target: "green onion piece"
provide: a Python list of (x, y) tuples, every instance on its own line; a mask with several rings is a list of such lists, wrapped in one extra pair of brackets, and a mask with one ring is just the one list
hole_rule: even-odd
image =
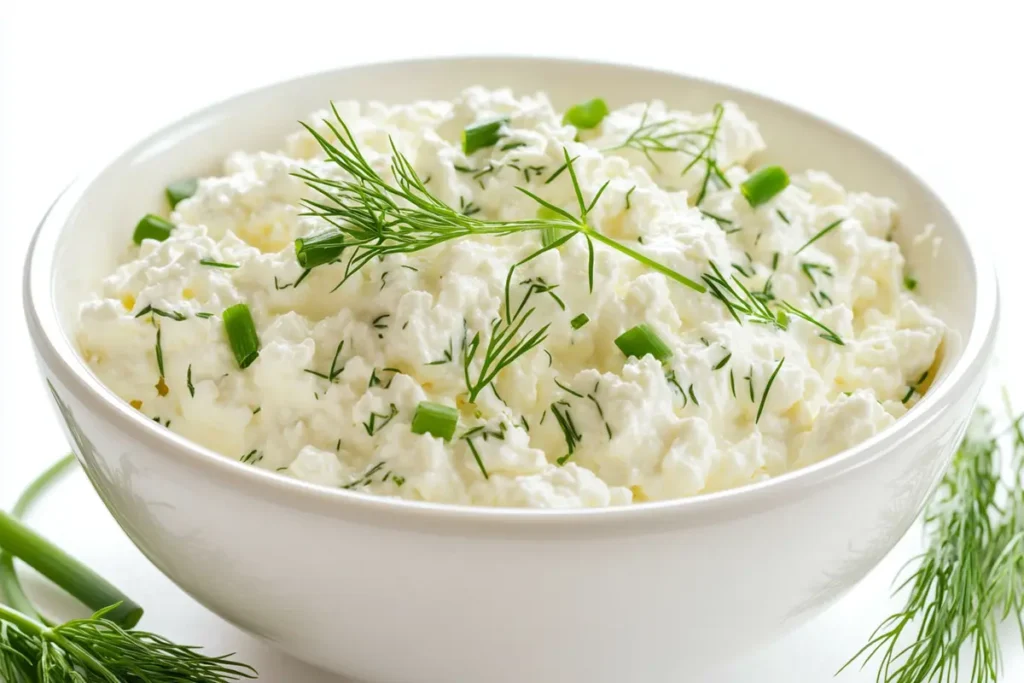
[(137, 244), (142, 244), (143, 240), (147, 239), (151, 239), (162, 242), (168, 238), (175, 227), (174, 224), (161, 217), (151, 214), (147, 214), (140, 220), (135, 229), (133, 236), (133, 241)]
[(259, 355), (260, 344), (254, 322), (248, 306), (244, 304), (236, 304), (224, 310), (222, 317), (232, 350), (240, 367), (245, 370)]
[(176, 207), (178, 203), (194, 195), (198, 188), (198, 179), (194, 178), (189, 178), (169, 184), (165, 189), (166, 195), (172, 209)]
[(590, 319), (585, 313), (581, 313), (573, 318), (570, 322), (571, 325), (574, 330), (578, 330), (588, 323)]
[(640, 324), (626, 331), (614, 340), (617, 347), (627, 356), (641, 358), (648, 354), (660, 361), (665, 361), (673, 355), (671, 350), (659, 336), (646, 324)]
[(603, 99), (599, 98), (595, 98), (573, 106), (566, 111), (563, 118), (563, 124), (570, 124), (574, 126), (578, 129), (592, 129), (599, 125), (609, 112), (607, 105)]
[(10, 515), (0, 511), (0, 537), (4, 550), (32, 567), (91, 609), (96, 610), (114, 606), (107, 618), (128, 628), (134, 626), (143, 614), (142, 608), (104, 579)]
[(295, 251), (299, 265), (305, 268), (311, 268), (332, 262), (340, 256), (344, 248), (344, 234), (337, 230), (331, 230), (305, 238), (295, 240)]
[(501, 137), (501, 129), (509, 120), (507, 116), (467, 126), (462, 133), (462, 146), (465, 154), (471, 154), (478, 150), (495, 145)]
[(417, 406), (411, 424), (411, 432), (418, 434), (429, 434), (449, 441), (454, 434), (458, 421), (458, 413), (456, 408), (428, 401), (421, 401)]
[(904, 285), (907, 290), (912, 291), (916, 290), (918, 283), (917, 278), (909, 274), (904, 277)]
[(789, 177), (785, 170), (779, 166), (767, 166), (758, 170), (748, 177), (740, 186), (741, 192), (752, 207), (757, 207), (767, 202), (785, 189), (790, 183)]

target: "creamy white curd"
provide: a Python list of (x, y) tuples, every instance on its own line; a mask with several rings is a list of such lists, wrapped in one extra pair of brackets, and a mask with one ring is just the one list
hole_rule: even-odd
[[(607, 246), (596, 244), (593, 292), (589, 287), (587, 243), (581, 234), (516, 269), (511, 291), (516, 305), (533, 282), (554, 287), (529, 298), (534, 312), (523, 331), (549, 325), (544, 341), (507, 367), (470, 404), (463, 364), (465, 342), (478, 332), (486, 346), (494, 321), (505, 314), (504, 293), (508, 268), (541, 247), (539, 231), (455, 239), (421, 251), (374, 259), (339, 288), (346, 262), (318, 266), (304, 276), (292, 242), (331, 228), (300, 203), (318, 196), (295, 174), (307, 169), (325, 178), (344, 177), (308, 131), (295, 132), (278, 151), (231, 154), (219, 176), (199, 179), (198, 189), (169, 215), (175, 227), (167, 239), (130, 246), (121, 264), (81, 308), (78, 344), (93, 371), (118, 395), (167, 428), (236, 460), (318, 484), (416, 500), (492, 506), (563, 507), (604, 506), (688, 496), (758, 481), (835, 455), (886, 428), (921, 397), (945, 332), (944, 324), (915, 297), (896, 241), (897, 208), (891, 200), (846, 190), (823, 171), (793, 172), (790, 186), (755, 209), (739, 190), (752, 171), (751, 157), (766, 147), (756, 125), (731, 103), (705, 115), (670, 110), (657, 100), (611, 111), (595, 129), (577, 131), (543, 94), (524, 96), (474, 86), (451, 102), (418, 102), (406, 105), (338, 103), (337, 109), (372, 166), (390, 181), (391, 140), (438, 199), (479, 219), (520, 220), (536, 218), (539, 206), (519, 186), (578, 216), (577, 199), (569, 173), (558, 171), (567, 150), (586, 202), (609, 183), (586, 220), (590, 228), (699, 283), (713, 264), (733, 283), (733, 276), (777, 314), (785, 300), (821, 326), (790, 313), (777, 326), (734, 315), (717, 297), (694, 290)], [(250, 307), (262, 348), (256, 361), (240, 369), (219, 316), (238, 302)], [(412, 416), (422, 400), (458, 407), (460, 423), (452, 440), (411, 431)], [(648, 325), (673, 353), (667, 360), (627, 357), (614, 341), (639, 323)], [(465, 127), (498, 116), (509, 117), (497, 144), (464, 155), (459, 138)], [(631, 133), (664, 120), (653, 132), (705, 131), (661, 140), (673, 149), (642, 150)], [(313, 128), (334, 142), (324, 110), (309, 117)], [(582, 313), (589, 321), (577, 329), (570, 322)]]

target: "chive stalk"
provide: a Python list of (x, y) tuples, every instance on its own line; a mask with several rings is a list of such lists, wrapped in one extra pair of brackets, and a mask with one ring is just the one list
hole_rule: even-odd
[(462, 131), (462, 142), (463, 152), (468, 155), (478, 150), (495, 145), (501, 137), (501, 130), (509, 121), (507, 116), (469, 125)]
[(247, 368), (259, 356), (260, 344), (256, 328), (250, 310), (246, 304), (236, 304), (224, 310), (222, 317), (232, 350), (241, 369)]
[(603, 99), (599, 98), (595, 98), (588, 101), (580, 103), (569, 108), (565, 113), (563, 117), (563, 124), (568, 124), (572, 125), (578, 129), (592, 129), (599, 125), (609, 112), (607, 105)]
[[(6, 599), (8, 605), (18, 611), (28, 616), (42, 618), (24, 592), (14, 567), (14, 556), (0, 548), (0, 599)], [(70, 454), (62, 458), (36, 478), (21, 494), (11, 509), (10, 514), (15, 518), (20, 519), (24, 517), (38, 498), (76, 462), (74, 455)]]
[(769, 201), (785, 189), (790, 183), (789, 176), (781, 166), (766, 166), (754, 172), (740, 186), (741, 192), (752, 207), (757, 207)]
[(660, 361), (665, 361), (673, 355), (669, 346), (646, 324), (640, 324), (624, 332), (615, 339), (615, 344), (626, 356), (641, 358), (648, 354)]
[(458, 411), (453, 407), (427, 401), (421, 401), (417, 406), (411, 424), (411, 432), (418, 434), (429, 434), (449, 441), (454, 434), (458, 421)]
[(165, 241), (170, 235), (174, 228), (174, 224), (161, 217), (151, 214), (146, 214), (138, 223), (133, 234), (133, 241), (137, 244), (141, 245), (144, 239), (152, 239), (158, 241)]
[(176, 208), (177, 204), (195, 194), (198, 188), (198, 179), (194, 178), (188, 178), (171, 183), (165, 187), (165, 193), (172, 209)]
[(575, 330), (580, 329), (588, 323), (590, 319), (585, 313), (581, 313), (573, 318), (570, 322), (571, 327)]
[(134, 626), (141, 618), (143, 611), (141, 607), (100, 576), (84, 565), (7, 513), (0, 510), (0, 542), (6, 553), (18, 558), (33, 568), (91, 609), (98, 610), (114, 606), (107, 618), (127, 628)]
[(339, 231), (333, 229), (326, 232), (295, 240), (295, 251), (298, 263), (304, 268), (311, 268), (329, 263), (340, 257), (344, 249), (344, 235)]

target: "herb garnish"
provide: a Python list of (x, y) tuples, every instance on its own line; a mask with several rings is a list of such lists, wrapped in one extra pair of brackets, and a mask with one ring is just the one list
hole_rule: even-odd
[(162, 344), (162, 329), (159, 325), (156, 330), (155, 352), (159, 375), (161, 379), (165, 376), (163, 351)]
[(829, 233), (840, 225), (845, 219), (840, 218), (828, 225), (812, 237), (794, 253), (798, 254), (812, 244)]
[(397, 406), (391, 402), (388, 413), (381, 413), (371, 412), (368, 420), (362, 423), (368, 435), (373, 436), (386, 426), (398, 413)]
[(534, 287), (530, 287), (525, 294), (521, 303), (507, 323), (501, 316), (493, 322), (490, 331), (490, 338), (485, 349), (483, 358), (475, 380), (471, 376), (471, 366), (482, 343), (479, 331), (466, 343), (463, 353), (463, 362), (464, 376), (470, 402), (474, 402), (481, 391), (492, 383), (500, 372), (546, 339), (550, 323), (543, 326), (538, 330), (526, 333), (519, 341), (512, 343), (536, 309), (534, 308), (524, 309), (530, 297), (537, 291)]
[(764, 409), (769, 392), (777, 375), (779, 372), (785, 360), (784, 356), (776, 366), (773, 372), (769, 378), (762, 394), (761, 400), (758, 408), (755, 420), (755, 424), (758, 423)]
[(516, 221), (487, 221), (467, 216), (465, 203), (460, 212), (441, 201), (427, 189), (407, 158), (392, 144), (392, 172), (395, 184), (387, 182), (376, 172), (363, 155), (350, 131), (335, 109), (337, 123), (325, 121), (338, 140), (337, 145), (331, 143), (310, 126), (305, 126), (323, 149), (328, 159), (340, 167), (351, 180), (326, 178), (308, 170), (295, 174), (323, 197), (320, 201), (305, 200), (310, 215), (317, 216), (334, 226), (327, 239), (319, 236), (297, 240), (297, 251), (301, 252), (306, 241), (315, 239), (321, 244), (330, 244), (335, 258), (347, 250), (344, 274), (339, 286), (367, 263), (378, 257), (394, 253), (412, 253), (470, 235), (505, 235), (554, 226), (568, 233), (561, 244), (581, 232), (589, 240), (598, 241), (697, 291), (705, 291), (702, 285), (600, 233), (593, 231), (586, 222), (587, 212), (594, 207), (606, 184), (587, 205), (567, 151), (563, 150), (566, 166), (548, 178), (548, 183), (563, 170), (569, 171), (580, 210), (579, 219), (521, 187), (517, 189), (558, 214), (559, 218)]
[[(1000, 621), (1013, 614), (1019, 631), (1024, 637), (1024, 545), (1024, 435), (1021, 430), (1022, 415), (1011, 421), (1008, 437), (997, 432), (988, 413), (980, 409), (923, 517), (927, 543), (912, 574), (899, 584), (897, 592), (907, 591), (904, 607), (884, 620), (871, 635), (867, 644), (841, 668), (845, 669), (857, 660), (878, 660), (877, 680), (889, 683), (951, 682), (958, 680), (963, 648), (970, 647), (970, 683), (995, 683), (1002, 680), (1000, 644), (997, 628)], [(1009, 466), (1009, 480), (1002, 478), (1004, 464)], [(1005, 452), (1007, 440), (1011, 442), (1009, 458)]]
[(334, 382), (344, 369), (344, 362), (339, 367), (338, 360), (341, 352), (344, 346), (344, 340), (341, 340), (336, 348), (330, 367), (327, 373), (322, 373), (318, 371), (310, 369), (304, 369), (305, 372), (329, 381)]
[(342, 489), (351, 489), (357, 486), (366, 485), (371, 483), (373, 475), (377, 473), (385, 464), (382, 460), (374, 465), (356, 479), (348, 484), (341, 486)]
[[(574, 453), (577, 445), (581, 442), (582, 436), (575, 427), (570, 411), (570, 404), (565, 401), (558, 401), (550, 405), (550, 409), (563, 433), (565, 440), (567, 449), (567, 453), (556, 460), (557, 464), (560, 466), (564, 465), (571, 457)], [(563, 407), (559, 409), (560, 404)]]
[(254, 449), (244, 455), (240, 458), (240, 462), (245, 464), (254, 465), (258, 463), (263, 459), (263, 455)]
[(909, 386), (907, 392), (900, 402), (906, 405), (915, 393), (920, 393), (920, 388), (927, 379), (929, 375), (929, 371), (926, 370), (918, 379), (915, 383)]
[(182, 321), (186, 320), (186, 316), (182, 313), (177, 311), (167, 311), (148, 305), (134, 315), (135, 318), (139, 318), (147, 314), (151, 314), (155, 316), (159, 316), (176, 321)]

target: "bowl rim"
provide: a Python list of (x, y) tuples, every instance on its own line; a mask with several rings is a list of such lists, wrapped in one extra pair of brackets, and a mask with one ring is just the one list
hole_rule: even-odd
[[(931, 425), (989, 362), (998, 326), (999, 292), (993, 261), (978, 239), (964, 229), (954, 213), (919, 175), (872, 142), (800, 107), (739, 87), (670, 70), (605, 61), (556, 57), (488, 55), (484, 56), (446, 56), (366, 62), (304, 74), (235, 94), (165, 124), (93, 164), (58, 195), (37, 226), (28, 249), (23, 272), (23, 301), (29, 332), (43, 365), (70, 391), (120, 431), (163, 457), (176, 458), (185, 466), (230, 485), (251, 488), (249, 493), (297, 508), (344, 518), (356, 516), (383, 524), (429, 526), (434, 522), (531, 527), (620, 526), (642, 520), (675, 524), (695, 518), (735, 519), (787, 503), (792, 498), (865, 466), (888, 454), (897, 444)], [(809, 466), (735, 488), (683, 498), (639, 503), (619, 507), (551, 509), (490, 507), (404, 500), (307, 483), (237, 462), (159, 426), (134, 409), (100, 382), (78, 353), (56, 313), (52, 270), (55, 245), (73, 208), (97, 176), (118, 159), (180, 129), (191, 127), (247, 99), (265, 96), (279, 88), (350, 71), (379, 67), (398, 67), (427, 64), (440, 69), (456, 63), (479, 62), (524, 62), (534, 65), (609, 67), (669, 77), (731, 91), (787, 109), (864, 146), (916, 181), (934, 203), (947, 213), (967, 246), (965, 261), (973, 267), (977, 282), (973, 323), (960, 357), (937, 387), (933, 387), (908, 414), (866, 441)]]

